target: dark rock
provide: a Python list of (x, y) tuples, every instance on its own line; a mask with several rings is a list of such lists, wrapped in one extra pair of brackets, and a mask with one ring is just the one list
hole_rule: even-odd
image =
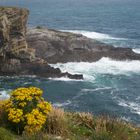
[(36, 51), (36, 56), (37, 56), (45, 60), (50, 63), (54, 63), (61, 62), (63, 63), (68, 62), (78, 62), (82, 61), (89, 62), (97, 61), (103, 57), (108, 57), (117, 60), (140, 60), (140, 54), (137, 54), (132, 51), (132, 49), (128, 48), (119, 48), (121, 47), (116, 48), (112, 46), (98, 41), (93, 39), (90, 39), (86, 37), (79, 34), (75, 34), (66, 32), (62, 32), (55, 30), (42, 28), (38, 29), (32, 28), (33, 29), (28, 29), (27, 36), (27, 41), (30, 47), (35, 49)]
[(79, 74), (75, 74), (73, 75), (67, 72), (66, 73), (62, 73), (59, 68), (54, 68), (49, 65), (44, 63), (45, 64), (37, 63), (23, 63), (19, 66), (21, 67), (16, 68), (16, 70), (11, 69), (8, 67), (9, 68), (4, 68), (5, 71), (1, 71), (0, 75), (5, 76), (3, 75), (10, 76), (14, 76), (29, 75), (36, 75), (36, 76), (49, 78), (52, 77), (50, 78), (55, 78), (66, 77), (72, 79), (83, 79), (83, 75)]
[(61, 32), (56, 30), (50, 29), (45, 29), (41, 27), (37, 27), (36, 29), (28, 29), (26, 34), (26, 24), (29, 12), (27, 9), (21, 8), (1, 7), (0, 10), (0, 75), (35, 75), (45, 77), (67, 77), (73, 79), (83, 79), (83, 75), (64, 73), (61, 72), (60, 69), (51, 67), (48, 63), (67, 62), (78, 62), (82, 61), (89, 62), (97, 61), (103, 57), (109, 57), (116, 60), (140, 60), (140, 54), (135, 53), (129, 48), (116, 48), (110, 45), (108, 45), (93, 39), (90, 39), (80, 34), (76, 34), (65, 32)]
[[(34, 75), (46, 77), (60, 77), (65, 76), (74, 79), (79, 79), (81, 76), (81, 80), (83, 77), (80, 75), (72, 75), (68, 73), (62, 73), (57, 67), (56, 69), (48, 65), (47, 61), (38, 57), (35, 56), (35, 52), (36, 50), (32, 48), (29, 48), (25, 37), (26, 35), (26, 25), (27, 19), (29, 12), (27, 9), (22, 8), (4, 7), (0, 7), (0, 75), (8, 75), (12, 76), (17, 75)], [(38, 29), (42, 29), (39, 26)]]
[(77, 74), (75, 74), (73, 75), (67, 72), (66, 73), (62, 73), (59, 68), (54, 68), (47, 64), (43, 64), (31, 63), (26, 63), (26, 64), (24, 63), (22, 67), (25, 69), (21, 71), (23, 72), (21, 74), (25, 75), (29, 73), (32, 75), (37, 75), (41, 77), (45, 77), (50, 78), (48, 77), (56, 78), (56, 77), (58, 78), (63, 77), (67, 77), (71, 79), (83, 79), (83, 75)]
[(67, 72), (65, 73), (60, 74), (64, 77), (67, 77), (71, 79), (83, 79), (83, 75), (81, 74), (73, 74), (75, 75), (70, 74)]

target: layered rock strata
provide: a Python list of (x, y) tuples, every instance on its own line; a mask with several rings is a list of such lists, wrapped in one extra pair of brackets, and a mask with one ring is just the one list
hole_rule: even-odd
[(36, 57), (36, 49), (33, 48), (29, 48), (26, 39), (26, 25), (29, 12), (27, 9), (21, 8), (5, 7), (1, 7), (0, 10), (0, 75), (8, 75), (12, 76), (17, 75), (34, 75), (46, 77), (59, 77), (66, 76), (72, 79), (81, 79), (84, 77), (81, 75), (74, 75), (67, 73), (63, 73), (58, 69), (56, 69), (48, 65), (47, 61), (39, 57)]

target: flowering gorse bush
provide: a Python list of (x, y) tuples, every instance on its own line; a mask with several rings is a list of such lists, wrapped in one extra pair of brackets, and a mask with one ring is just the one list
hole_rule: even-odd
[(10, 99), (5, 102), (3, 106), (6, 112), (7, 118), (11, 126), (12, 124), (13, 126), (13, 127), (18, 133), (22, 133), (24, 131), (31, 134), (34, 133), (35, 133), (42, 129), (42, 128), (46, 121), (48, 113), (51, 111), (51, 104), (45, 101), (44, 100), (42, 97), (43, 91), (40, 89), (36, 87), (32, 87), (26, 88), (22, 87), (24, 88), (19, 88), (11, 92), (11, 96)]

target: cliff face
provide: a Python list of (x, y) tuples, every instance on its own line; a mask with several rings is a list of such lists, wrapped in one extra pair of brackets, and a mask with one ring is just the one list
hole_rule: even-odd
[(50, 66), (49, 66), (45, 60), (38, 57), (35, 57), (35, 49), (31, 48), (29, 48), (27, 43), (26, 40), (26, 24), (29, 12), (27, 9), (19, 8), (4, 7), (0, 7), (0, 75), (36, 75), (46, 77), (54, 77), (69, 76), (67, 77), (74, 79), (72, 78), (81, 79), (83, 75), (72, 75), (68, 73), (61, 73), (61, 71)]
[(27, 19), (29, 12), (27, 9), (5, 7), (1, 7), (0, 10), (0, 58), (1, 68), (0, 66), (1, 71), (6, 71), (4, 70), (11, 71), (17, 70), (19, 65), (20, 65), (20, 61), (30, 61), (35, 57), (35, 53), (34, 49), (29, 49), (25, 38), (26, 34), (26, 25)]

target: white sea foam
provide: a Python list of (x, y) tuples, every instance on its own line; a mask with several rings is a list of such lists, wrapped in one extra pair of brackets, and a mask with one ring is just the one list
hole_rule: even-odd
[(130, 75), (131, 73), (135, 73), (140, 74), (140, 61), (135, 60), (131, 61), (116, 61), (109, 58), (105, 58), (105, 57), (99, 60), (100, 61), (90, 63), (88, 62), (72, 62), (64, 63), (51, 64), (56, 68), (60, 68), (62, 72), (68, 72), (73, 74), (77, 73), (79, 74), (83, 74), (85, 80), (89, 81), (90, 80), (95, 80), (96, 73), (97, 74), (106, 74), (119, 75), (117, 74)]
[(71, 102), (70, 100), (65, 101), (67, 102), (59, 103), (60, 102), (53, 103), (53, 106), (56, 107), (63, 107), (68, 105), (72, 103)]
[(48, 78), (48, 79), (56, 81), (82, 81), (84, 80), (76, 79), (71, 79), (67, 77), (61, 77), (59, 78)]
[(122, 116), (121, 119), (127, 122), (131, 122), (132, 121), (130, 117), (128, 117)]
[(88, 89), (82, 89), (81, 92), (70, 99), (65, 101), (65, 102), (60, 103), (60, 102), (53, 103), (53, 106), (58, 107), (64, 107), (70, 105), (70, 104), (75, 105), (74, 102), (75, 101), (82, 96), (84, 96), (88, 94), (90, 93), (88, 92), (92, 92), (93, 93), (95, 91), (106, 90), (113, 89), (110, 87), (100, 87), (102, 88)]
[(140, 48), (135, 48), (137, 49), (132, 49), (133, 51), (134, 52), (138, 54), (140, 54)]
[(114, 37), (110, 35), (97, 32), (90, 31), (78, 30), (60, 30), (62, 31), (74, 33), (79, 34), (81, 34), (89, 38), (100, 40), (128, 40), (125, 38), (120, 38)]
[(0, 91), (0, 100), (4, 100), (10, 98), (9, 92), (12, 90), (6, 90), (8, 91), (4, 90), (2, 91)]
[(24, 85), (32, 84), (32, 82), (25, 82)]
[(85, 92), (91, 92), (95, 91), (108, 90), (112, 89), (112, 87), (98, 87), (100, 88), (90, 89), (83, 89), (80, 91)]
[(97, 87), (99, 88), (89, 89), (82, 89), (80, 93), (72, 98), (72, 100), (74, 100), (82, 96), (84, 96), (90, 93), (92, 93), (92, 94), (96, 92), (94, 91), (100, 91), (109, 90), (113, 88), (111, 87)]
[(131, 112), (136, 114), (140, 115), (140, 104), (139, 103), (126, 101), (122, 99), (121, 99), (119, 100), (118, 101), (118, 105), (125, 107), (129, 109), (130, 109)]

